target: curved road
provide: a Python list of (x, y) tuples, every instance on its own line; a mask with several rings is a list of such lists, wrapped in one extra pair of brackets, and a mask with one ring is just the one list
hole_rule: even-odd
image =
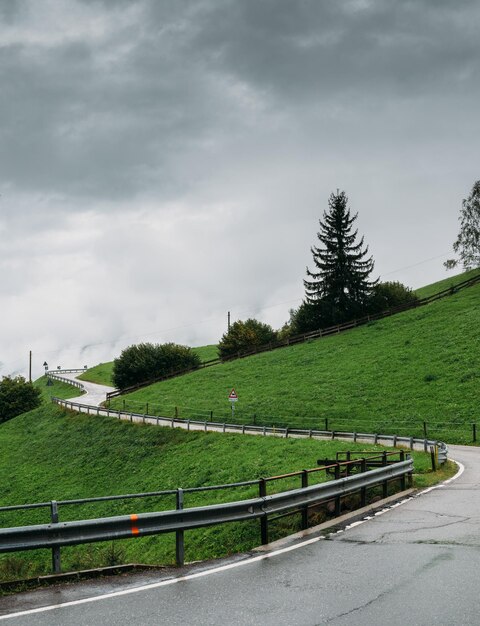
[(451, 456), (463, 464), (456, 478), (439, 487), (432, 489), (327, 537), (315, 532), (285, 541), (281, 545), (207, 565), (190, 566), (180, 570), (160, 571), (83, 583), (72, 586), (63, 585), (0, 599), (0, 620), (12, 625), (59, 626), (102, 624), (106, 626), (133, 623), (143, 625), (221, 625), (230, 624), (253, 625), (373, 625), (387, 623), (391, 625), (476, 625), (480, 623), (480, 600), (478, 592), (478, 580), (480, 576), (480, 452), (477, 448), (451, 446)]

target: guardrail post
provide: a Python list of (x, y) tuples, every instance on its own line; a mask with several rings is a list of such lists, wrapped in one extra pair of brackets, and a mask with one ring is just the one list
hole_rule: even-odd
[[(52, 568), (54, 573), (57, 574), (61, 573), (61, 564), (60, 547), (52, 547)], [(51, 512), (51, 523), (56, 525), (59, 521), (58, 510), (58, 505), (56, 500), (52, 500), (50, 504)]]
[[(361, 500), (361, 507), (365, 507), (366, 505), (366, 487), (362, 487), (361, 490), (360, 494)], [(363, 473), (367, 471), (367, 466), (366, 459), (364, 458), (362, 459), (361, 460), (361, 472)]]
[[(266, 514), (260, 518), (261, 541), (261, 545), (265, 545), (268, 544), (268, 519)], [(259, 497), (263, 498), (267, 496), (266, 489), (266, 482), (264, 478), (259, 478)]]
[[(402, 474), (400, 481), (402, 491), (406, 489), (406, 475), (404, 474)], [(405, 459), (405, 453), (402, 449), (400, 452), (400, 460), (402, 463)]]
[[(382, 498), (386, 498), (388, 494), (388, 482), (386, 479), (382, 484)], [(387, 452), (383, 450), (382, 457), (382, 466), (387, 466)]]
[[(335, 515), (336, 517), (340, 516), (341, 508), (341, 501), (340, 496), (336, 496), (335, 499)], [(340, 464), (336, 462), (335, 469), (335, 480), (339, 480), (340, 478)]]
[[(306, 530), (308, 527), (308, 505), (304, 505), (301, 512), (302, 517), (301, 522), (301, 526), (302, 530)], [(308, 487), (308, 472), (304, 468), (301, 475), (301, 487), (304, 488)]]
[[(184, 530), (176, 530), (176, 562), (177, 566), (184, 566)], [(176, 495), (176, 510), (183, 510), (184, 506), (184, 494), (183, 489), (179, 488), (178, 487)]]

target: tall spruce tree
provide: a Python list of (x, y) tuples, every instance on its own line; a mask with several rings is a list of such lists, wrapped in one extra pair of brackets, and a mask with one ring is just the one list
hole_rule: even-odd
[(314, 313), (320, 325), (340, 323), (353, 318), (365, 312), (373, 288), (379, 281), (370, 281), (369, 277), (374, 267), (373, 257), (367, 258), (368, 246), (364, 247), (364, 237), (357, 242), (358, 230), (353, 230), (353, 226), (358, 214), (352, 216), (347, 205), (348, 199), (345, 192), (337, 190), (336, 194), (332, 193), (328, 201), (329, 210), (324, 212), (317, 235), (321, 245), (311, 247), (316, 271), (307, 270), (308, 279), (304, 281), (306, 293), (305, 303)]

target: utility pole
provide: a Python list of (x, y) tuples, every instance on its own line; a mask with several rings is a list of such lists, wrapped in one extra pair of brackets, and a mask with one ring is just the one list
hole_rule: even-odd
[(29, 382), (32, 382), (32, 352), (30, 349), (29, 354)]
[(230, 315), (230, 311), (228, 311), (228, 322), (227, 327), (228, 325), (228, 331), (230, 331), (230, 321), (231, 317)]

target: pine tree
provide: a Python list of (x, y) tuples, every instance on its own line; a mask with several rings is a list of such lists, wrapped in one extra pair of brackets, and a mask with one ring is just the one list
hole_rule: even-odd
[(358, 214), (352, 216), (347, 205), (348, 199), (345, 193), (337, 190), (337, 194), (331, 193), (328, 203), (330, 209), (324, 213), (317, 236), (322, 246), (311, 248), (316, 271), (311, 272), (307, 267), (308, 280), (303, 280), (306, 292), (305, 304), (317, 310), (321, 325), (339, 323), (349, 320), (365, 312), (373, 288), (379, 281), (370, 281), (369, 277), (374, 267), (373, 257), (365, 258), (369, 248), (364, 246), (364, 237), (357, 242), (358, 230), (353, 230), (353, 226)]
[[(459, 218), (461, 224), (459, 233), (457, 239), (453, 245), (454, 251), (459, 254), (463, 268), (467, 270), (480, 267), (480, 179), (474, 183), (471, 193), (468, 198), (463, 200)], [(456, 260), (448, 260), (444, 264), (447, 269), (453, 268), (460, 262)]]

